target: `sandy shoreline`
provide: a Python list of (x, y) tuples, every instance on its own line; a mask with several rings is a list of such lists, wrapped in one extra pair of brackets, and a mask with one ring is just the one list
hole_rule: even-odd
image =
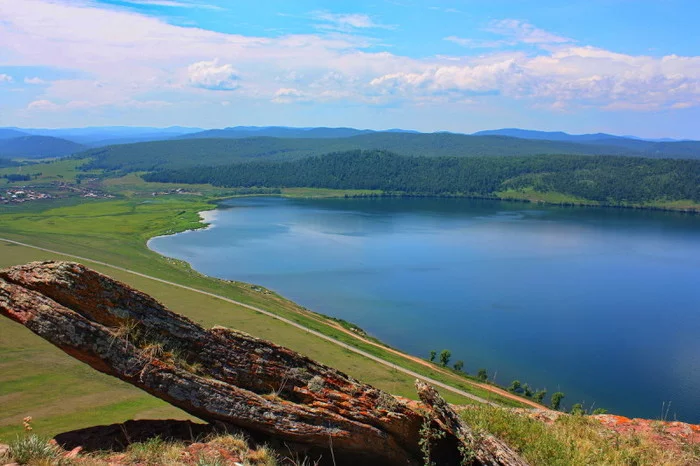
[(200, 222), (204, 225), (201, 227), (185, 230), (180, 232), (176, 232), (168, 234), (159, 235), (149, 238), (146, 243), (147, 248), (155, 252), (158, 252), (151, 248), (151, 241), (161, 238), (175, 235), (197, 231), (207, 230), (211, 229), (215, 227), (215, 222), (218, 217), (219, 213), (216, 207), (213, 209), (197, 212), (200, 218)]

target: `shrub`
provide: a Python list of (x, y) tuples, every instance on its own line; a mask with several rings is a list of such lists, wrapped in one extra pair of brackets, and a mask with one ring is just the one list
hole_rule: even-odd
[(520, 381), (518, 380), (513, 380), (508, 388), (508, 390), (512, 392), (516, 392), (520, 391), (522, 386)]
[(561, 406), (561, 402), (565, 395), (563, 392), (554, 392), (556, 393), (552, 394), (550, 403), (550, 407), (555, 410), (559, 410), (560, 406)]
[(449, 350), (445, 349), (441, 351), (440, 356), (440, 362), (443, 367), (447, 366), (451, 357), (451, 353)]

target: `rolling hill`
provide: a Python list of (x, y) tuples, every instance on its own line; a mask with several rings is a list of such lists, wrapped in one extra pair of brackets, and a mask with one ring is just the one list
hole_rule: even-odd
[(3, 140), (15, 138), (19, 137), (28, 136), (28, 134), (17, 130), (6, 128), (0, 128), (0, 140)]
[(65, 139), (46, 136), (33, 136), (27, 135), (8, 139), (4, 139), (0, 140), (0, 158), (44, 158), (63, 157), (84, 150), (86, 146)]
[(110, 170), (135, 171), (147, 171), (163, 168), (174, 169), (195, 166), (214, 166), (246, 161), (272, 161), (295, 160), (306, 157), (350, 150), (385, 150), (408, 156), (452, 156), (457, 157), (490, 156), (521, 156), (554, 154), (571, 155), (615, 155), (660, 158), (700, 158), (700, 142), (673, 142), (640, 144), (633, 148), (618, 145), (613, 142), (606, 144), (586, 144), (561, 141), (530, 140), (501, 136), (474, 136), (446, 133), (416, 133), (378, 132), (343, 138), (276, 138), (268, 137), (246, 138), (184, 139), (110, 146), (88, 150), (77, 155), (94, 159), (85, 168), (100, 168)]

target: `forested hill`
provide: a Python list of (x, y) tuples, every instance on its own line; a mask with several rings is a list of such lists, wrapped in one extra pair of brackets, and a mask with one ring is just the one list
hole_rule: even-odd
[(63, 157), (84, 150), (85, 146), (68, 140), (54, 137), (26, 135), (18, 137), (5, 139), (0, 140), (0, 158), (38, 158)]
[(651, 202), (685, 200), (700, 202), (700, 160), (680, 160), (601, 156), (459, 157), (406, 157), (383, 151), (351, 151), (285, 162), (254, 162), (215, 167), (195, 167), (186, 169), (158, 171), (144, 176), (147, 181), (188, 183), (210, 183), (218, 186), (235, 187), (303, 187), (380, 190), (385, 192), (430, 195), (469, 195), (491, 197), (502, 191), (531, 189), (540, 192), (555, 192), (582, 199), (608, 204), (640, 205)]
[(545, 154), (594, 155), (614, 155), (679, 158), (700, 158), (700, 142), (649, 143), (634, 150), (613, 144), (607, 145), (596, 145), (556, 141), (531, 140), (500, 136), (471, 136), (447, 133), (424, 134), (383, 132), (340, 138), (288, 138), (198, 139), (159, 141), (111, 146), (85, 151), (78, 156), (92, 158), (92, 162), (84, 168), (131, 171), (148, 171), (161, 168), (181, 168), (200, 165), (216, 166), (243, 161), (260, 160), (283, 161), (348, 150), (387, 150), (404, 155), (434, 157), (448, 156), (457, 157), (523, 156)]

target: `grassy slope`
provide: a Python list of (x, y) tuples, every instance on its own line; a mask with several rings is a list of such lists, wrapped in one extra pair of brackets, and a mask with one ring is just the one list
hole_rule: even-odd
[[(5, 168), (0, 169), (0, 176), (8, 174), (31, 174), (43, 173), (40, 177), (30, 183), (26, 181), (11, 183), (13, 185), (36, 184), (40, 181), (45, 182), (60, 181), (71, 182), (75, 182), (75, 177), (79, 172), (75, 171), (77, 167), (87, 162), (87, 159), (65, 159), (57, 161), (31, 164)], [(0, 184), (8, 181), (6, 180), (0, 180)]]
[(552, 422), (544, 422), (522, 413), (485, 406), (463, 409), (460, 416), (476, 431), (484, 431), (489, 432), (504, 440), (515, 449), (532, 465), (554, 466), (603, 465), (693, 465), (700, 461), (700, 445), (687, 443), (676, 437), (674, 442), (668, 440), (673, 437), (670, 433), (664, 440), (654, 439), (653, 435), (637, 433), (620, 434), (610, 430), (594, 419), (584, 416), (571, 416), (563, 415)]
[[(490, 399), (509, 405), (518, 404), (472, 386), (459, 377), (428, 369), (374, 346), (360, 342), (324, 322), (317, 316), (274, 294), (260, 293), (247, 284), (228, 282), (205, 277), (191, 270), (186, 264), (159, 256), (145, 247), (145, 241), (153, 235), (199, 227), (197, 211), (214, 207), (200, 197), (184, 195), (85, 202), (64, 201), (62, 206), (54, 207), (54, 203), (37, 203), (17, 208), (0, 208), (0, 236), (36, 245), (103, 261), (222, 295), (267, 309), (408, 368)], [(184, 414), (128, 385), (97, 373), (66, 356), (20, 326), (2, 318), (0, 325), (0, 440), (8, 438), (18, 431), (21, 418), (26, 415), (34, 415), (39, 432), (48, 434), (98, 423), (111, 423), (135, 417), (183, 416)], [(87, 264), (156, 297), (177, 312), (182, 313), (207, 326), (224, 324), (291, 348), (395, 394), (414, 397), (413, 380), (407, 376), (256, 312), (191, 292), (106, 267)], [(0, 242), (0, 267), (41, 259), (60, 258), (52, 254)], [(466, 403), (466, 399), (446, 393), (451, 402)]]

